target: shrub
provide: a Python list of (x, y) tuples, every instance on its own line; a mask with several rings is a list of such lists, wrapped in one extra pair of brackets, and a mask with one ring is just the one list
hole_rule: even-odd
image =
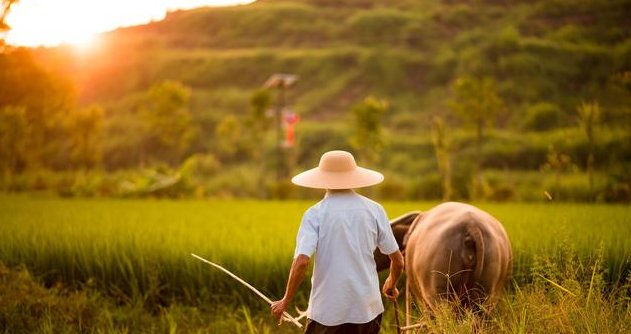
[(347, 22), (352, 34), (362, 42), (371, 45), (378, 43), (391, 43), (394, 36), (401, 36), (404, 29), (411, 20), (410, 16), (404, 12), (388, 9), (389, 10), (379, 9), (380, 10), (361, 11), (349, 18)]
[(221, 164), (213, 154), (194, 154), (184, 161), (184, 163), (180, 166), (179, 171), (183, 178), (193, 181), (209, 178), (216, 174), (221, 169)]
[(512, 184), (505, 182), (501, 182), (501, 183), (491, 186), (491, 192), (488, 199), (495, 201), (505, 202), (509, 201), (513, 201), (517, 199), (517, 192), (516, 187)]
[(563, 122), (564, 115), (560, 107), (552, 103), (546, 102), (541, 102), (528, 107), (521, 127), (528, 130), (544, 131), (559, 127)]
[(298, 166), (310, 167), (314, 164), (318, 162), (320, 157), (324, 152), (337, 149), (346, 150), (351, 150), (348, 141), (348, 128), (343, 124), (332, 124), (329, 122), (321, 123), (299, 123), (296, 129), (296, 133), (300, 148), (296, 157), (296, 162)]
[(628, 167), (622, 166), (618, 166), (615, 170), (611, 172), (606, 183), (604, 191), (601, 198), (607, 202), (631, 202), (631, 175), (627, 172), (629, 171)]
[(409, 198), (417, 200), (434, 200), (442, 198), (442, 181), (438, 173), (433, 173), (429, 174), (425, 174), (419, 178), (414, 178), (411, 182), (409, 192)]
[(390, 128), (398, 134), (403, 133), (413, 133), (419, 130), (420, 126), (418, 125), (422, 124), (422, 119), (420, 119), (416, 113), (410, 112), (401, 112), (403, 113), (396, 114), (392, 116), (389, 122), (391, 126)]
[(46, 332), (54, 327), (56, 332), (62, 328), (73, 328), (77, 331), (86, 331), (89, 324), (93, 324), (100, 313), (99, 305), (95, 303), (93, 298), (82, 292), (66, 292), (60, 286), (50, 289), (46, 289), (23, 267), (12, 270), (0, 262), (0, 332), (7, 333)]
[(135, 171), (122, 177), (119, 182), (118, 191), (118, 196), (127, 197), (138, 197), (179, 198), (187, 196), (191, 194), (192, 190), (189, 186), (183, 179), (179, 173), (172, 170), (165, 166)]
[(403, 200), (408, 198), (408, 194), (410, 186), (410, 183), (403, 178), (396, 175), (391, 174), (387, 174), (385, 177), (384, 182), (377, 187), (378, 197), (383, 200)]
[(289, 180), (281, 180), (279, 181), (271, 181), (267, 183), (267, 191), (270, 198), (277, 199), (286, 199), (291, 198), (294, 191), (295, 187)]
[(572, 201), (576, 202), (581, 201), (593, 201), (595, 198), (597, 193), (603, 192), (604, 185), (599, 182), (595, 185), (594, 192), (590, 191), (587, 174), (575, 172), (570, 174), (562, 174), (559, 179), (558, 186), (556, 181), (553, 176), (546, 177), (542, 187), (550, 193), (556, 195), (555, 201)]
[(242, 198), (252, 198), (260, 196), (259, 181), (258, 175), (260, 171), (254, 166), (232, 166), (234, 167), (222, 169), (204, 184), (205, 194), (212, 197), (227, 198), (241, 197)]

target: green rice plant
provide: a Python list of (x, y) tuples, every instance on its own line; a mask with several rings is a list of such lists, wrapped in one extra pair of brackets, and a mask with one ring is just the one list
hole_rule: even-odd
[[(498, 325), (502, 331), (513, 332), (544, 333), (554, 332), (561, 333), (571, 332), (588, 333), (597, 333), (628, 332), (631, 315), (628, 311), (629, 303), (616, 294), (609, 294), (595, 283), (603, 274), (605, 269), (597, 258), (586, 266), (587, 271), (591, 271), (592, 275), (577, 281), (573, 277), (580, 277), (582, 268), (576, 267), (574, 272), (569, 273), (571, 277), (558, 276), (558, 282), (547, 278), (538, 283), (520, 287), (515, 283), (515, 294), (507, 294), (501, 301), (497, 311), (492, 318), (492, 326)], [(505, 318), (508, 314), (511, 318)]]
[[(82, 321), (105, 332), (138, 332), (140, 328), (151, 328), (155, 331), (201, 332), (278, 332), (267, 304), (232, 279), (191, 257), (191, 251), (224, 266), (273, 299), (282, 296), (293, 254), (296, 233), (303, 213), (314, 201), (185, 200), (181, 201), (146, 199), (65, 199), (19, 196), (0, 196), (0, 260), (10, 268), (22, 265), (46, 288), (61, 286), (68, 291), (85, 291), (85, 306), (93, 315)], [(589, 205), (546, 203), (482, 203), (475, 204), (497, 217), (506, 228), (514, 250), (513, 284), (490, 318), (477, 325), (468, 314), (456, 319), (447, 313), (429, 325), (436, 332), (467, 332), (475, 325), (486, 331), (519, 332), (584, 332), (625, 331), (624, 321), (628, 321), (631, 295), (631, 239), (627, 238), (631, 231), (631, 208), (620, 205)], [(385, 202), (384, 205), (391, 218), (413, 210), (427, 211), (437, 203), (428, 202)], [(55, 313), (38, 313), (42, 328), (79, 328), (76, 323), (65, 324)], [(386, 333), (394, 333), (392, 306), (387, 303), (383, 327)], [(304, 283), (294, 303), (302, 309), (306, 308), (309, 284)], [(280, 331), (295, 332), (284, 325)], [(15, 310), (1, 314), (16, 314)]]

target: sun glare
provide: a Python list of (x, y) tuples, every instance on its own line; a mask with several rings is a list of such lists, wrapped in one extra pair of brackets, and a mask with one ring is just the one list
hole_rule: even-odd
[(20, 1), (13, 6), (7, 18), (7, 23), (12, 27), (7, 36), (7, 42), (12, 45), (29, 46), (53, 46), (66, 43), (74, 45), (80, 48), (87, 48), (94, 44), (95, 36), (99, 33), (113, 30), (119, 27), (141, 24), (154, 20), (159, 20), (163, 18), (168, 10), (191, 8), (212, 5), (231, 5), (247, 3), (252, 1), (244, 0), (138, 0), (133, 1), (125, 0), (95, 1), (76, 0), (32, 0), (28, 1)]
[(7, 36), (7, 42), (14, 45), (35, 46), (52, 46), (66, 43), (79, 46), (87, 46), (98, 32), (103, 29), (101, 19), (94, 16), (94, 12), (89, 10), (89, 6), (77, 4), (70, 5), (71, 1), (36, 1), (20, 1), (14, 6), (7, 19), (8, 23), (12, 27)]
[(62, 24), (50, 29), (46, 29), (36, 24), (34, 25), (27, 25), (21, 29), (11, 33), (8, 38), (8, 42), (12, 44), (30, 46), (52, 46), (62, 44), (69, 44), (83, 48), (88, 46), (92, 43), (96, 33), (87, 28), (85, 29), (77, 29), (72, 25), (63, 26)]

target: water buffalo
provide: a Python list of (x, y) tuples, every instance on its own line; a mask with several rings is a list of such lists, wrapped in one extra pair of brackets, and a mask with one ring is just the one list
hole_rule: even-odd
[[(448, 202), (439, 205), (426, 212), (412, 212), (390, 221), (396, 239), (405, 255), (406, 274), (412, 293), (431, 309), (435, 309), (440, 300), (455, 300), (463, 306), (476, 308), (485, 303), (488, 309), (496, 303), (504, 286), (508, 280), (512, 269), (512, 251), (509, 239), (500, 222), (489, 214), (471, 205), (454, 202)], [(385, 261), (382, 254), (375, 254), (378, 271), (387, 268), (389, 263)]]
[[(410, 227), (421, 213), (420, 211), (412, 211), (396, 218), (391, 220), (390, 225), (392, 229), (400, 251), (405, 255), (405, 247), (407, 240), (407, 235)], [(390, 264), (389, 256), (382, 254), (377, 248), (374, 253), (375, 260), (378, 272), (389, 268)]]

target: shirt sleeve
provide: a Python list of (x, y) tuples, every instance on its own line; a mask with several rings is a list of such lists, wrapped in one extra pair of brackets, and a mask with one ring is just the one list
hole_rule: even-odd
[(383, 207), (379, 206), (377, 213), (377, 225), (379, 230), (378, 237), (378, 243), (377, 245), (381, 253), (388, 255), (396, 252), (399, 248), (391, 228), (389, 220)]
[(303, 216), (296, 240), (296, 248), (294, 254), (294, 258), (296, 258), (301, 254), (305, 255), (311, 258), (315, 252), (317, 247), (318, 237), (318, 228), (317, 221), (314, 216), (312, 210), (308, 210)]

